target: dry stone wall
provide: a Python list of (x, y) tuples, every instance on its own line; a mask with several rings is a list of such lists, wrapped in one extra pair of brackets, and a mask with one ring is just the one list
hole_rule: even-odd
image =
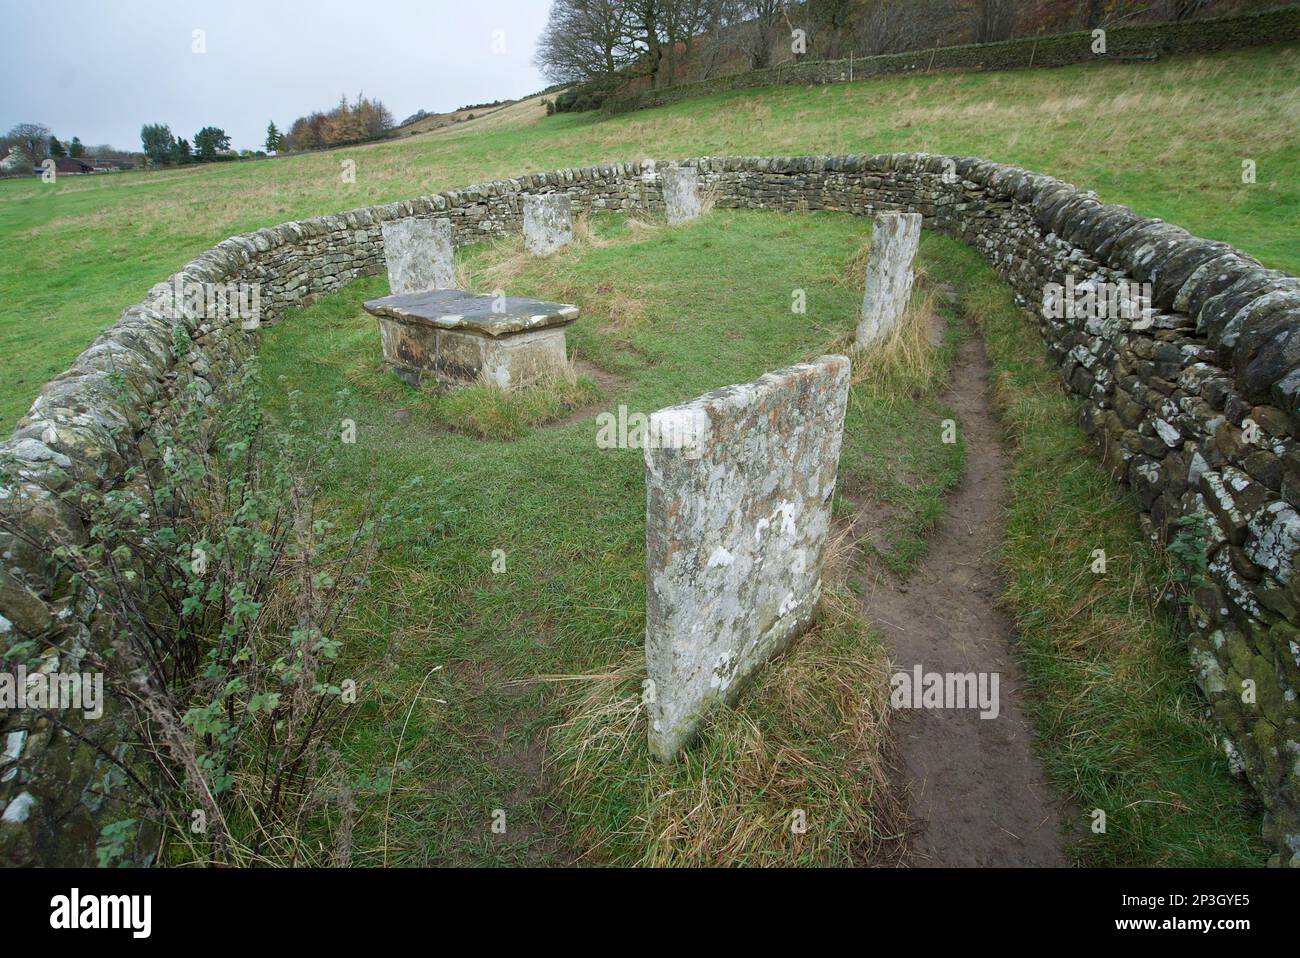
[[(687, 159), (721, 207), (793, 211), (828, 210), (866, 216), (889, 211), (921, 213), (926, 226), (960, 238), (979, 252), (1037, 317), (1044, 340), (1105, 461), (1133, 489), (1147, 533), (1168, 542), (1189, 516), (1205, 530), (1209, 570), (1196, 595), (1196, 623), (1189, 640), (1200, 683), (1223, 730), (1222, 745), (1268, 807), (1266, 832), (1283, 861), (1300, 862), (1300, 572), (1300, 404), (1300, 280), (1268, 269), (1225, 244), (1196, 238), (1176, 226), (1136, 215), (1053, 178), (974, 158), (894, 153), (880, 156)], [(85, 536), (58, 498), (76, 477), (110, 487), (121, 475), (128, 452), (111, 427), (146, 433), (164, 398), (187, 380), (212, 393), (248, 356), (254, 340), (238, 323), (172, 318), (161, 308), (170, 286), (163, 284), (96, 341), (68, 372), (47, 386), (0, 453), (18, 477), (0, 489), (0, 510), (12, 511), (24, 496), (39, 508), (23, 519), (40, 542)], [(263, 322), (384, 268), (381, 223), (406, 217), (451, 219), (458, 246), (520, 231), (523, 194), (565, 193), (576, 212), (664, 208), (650, 162), (537, 174), (281, 226), (227, 240), (192, 261), (174, 280), (189, 283), (259, 283)], [(124, 748), (111, 701), (106, 718), (75, 733), (24, 713), (0, 713), (0, 863), (79, 864), (93, 861), (98, 827), (121, 816), (100, 785), (107, 772), (104, 755)], [(93, 602), (60, 576), (46, 551), (0, 536), (0, 642), (36, 641), (48, 668), (74, 669), (77, 650), (99, 640)], [(1152, 312), (1141, 319), (1059, 309), (1060, 291), (1124, 287), (1150, 284)], [(195, 344), (178, 368), (169, 349), (175, 326), (187, 328)], [(1242, 702), (1245, 680), (1255, 683), (1255, 702)], [(109, 380), (121, 373), (125, 394)]]

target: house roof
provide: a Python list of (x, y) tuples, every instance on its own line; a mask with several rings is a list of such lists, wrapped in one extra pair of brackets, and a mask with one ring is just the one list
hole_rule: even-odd
[(94, 166), (79, 159), (66, 157), (59, 157), (55, 159), (55, 168), (57, 173), (74, 174), (93, 172)]

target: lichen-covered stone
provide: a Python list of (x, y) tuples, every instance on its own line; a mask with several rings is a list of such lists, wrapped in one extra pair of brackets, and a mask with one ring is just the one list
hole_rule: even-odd
[(851, 366), (845, 356), (829, 356), (767, 375), (750, 384), (728, 387), (652, 415), (646, 444), (648, 585), (646, 643), (649, 680), (650, 748), (655, 757), (670, 761), (695, 733), (710, 708), (733, 698), (755, 671), (797, 637), (814, 619), (820, 594), (822, 564), (836, 480)]
[(524, 195), (523, 200), (523, 223), (525, 247), (529, 254), (539, 257), (547, 256), (572, 243), (573, 239), (570, 197), (566, 194), (551, 193), (540, 195)]
[(426, 378), (451, 386), (464, 385), (486, 380), (503, 388), (526, 384), (563, 369), (567, 359), (565, 327), (575, 321), (580, 313), (577, 306), (520, 298), (479, 295), (457, 290), (436, 290), (367, 301), (363, 307), (378, 318), (382, 350), (387, 366), (409, 383), (417, 385)]
[(877, 216), (874, 223), (861, 317), (856, 332), (856, 343), (859, 348), (868, 347), (886, 338), (899, 323), (908, 305), (914, 282), (914, 261), (918, 249), (922, 220), (921, 215), (913, 213), (885, 213)]
[(444, 218), (435, 220), (407, 218), (383, 223), (381, 229), (391, 292), (395, 295), (453, 288), (457, 286), (454, 265), (454, 249), (451, 220)]
[(688, 166), (668, 165), (660, 173), (660, 181), (667, 222), (671, 225), (679, 225), (693, 220), (701, 214), (702, 206), (698, 169)]

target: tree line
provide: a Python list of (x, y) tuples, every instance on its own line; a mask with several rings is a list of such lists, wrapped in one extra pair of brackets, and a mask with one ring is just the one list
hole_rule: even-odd
[(157, 166), (166, 166), (213, 162), (236, 157), (230, 150), (231, 139), (223, 129), (207, 125), (195, 133), (192, 141), (174, 136), (167, 124), (145, 124), (140, 132), (143, 151), (150, 165)]
[(59, 140), (46, 125), (39, 123), (18, 123), (0, 138), (0, 145), (18, 157), (18, 168), (29, 170), (39, 166), (46, 158), (76, 158), (89, 157), (97, 159), (123, 159), (130, 155), (105, 144), (88, 147), (76, 136), (65, 142)]
[(794, 58), (833, 59), (894, 53), (964, 42), (992, 42), (1020, 35), (1107, 27), (1135, 20), (1182, 20), (1206, 13), (1233, 9), (1233, 0), (802, 0), (554, 0), (536, 52), (536, 62), (551, 82), (577, 85), (555, 101), (559, 110), (592, 108), (611, 92), (631, 86), (663, 87), (745, 69), (762, 69)]
[(269, 151), (282, 152), (295, 152), (383, 138), (395, 126), (392, 114), (381, 101), (358, 94), (356, 100), (351, 103), (345, 95), (335, 107), (327, 112), (315, 111), (294, 121), (285, 135), (273, 123), (269, 126), (266, 146)]

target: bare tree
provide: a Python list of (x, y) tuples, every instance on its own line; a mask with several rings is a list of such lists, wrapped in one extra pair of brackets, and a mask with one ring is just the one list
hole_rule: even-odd
[(1016, 13), (1014, 0), (976, 0), (974, 11), (975, 15), (975, 42), (984, 43), (1005, 40), (1011, 37), (1014, 26)]
[(937, 45), (939, 32), (956, 14), (956, 0), (868, 0), (862, 6), (857, 22), (855, 50), (867, 56), (902, 52)]
[[(724, 8), (723, 0), (663, 0), (661, 9), (665, 44), (668, 83), (675, 82), (680, 73), (688, 73), (691, 62), (698, 60), (703, 48), (703, 43), (711, 32), (716, 34), (720, 27)], [(709, 68), (716, 60), (716, 51)]]
[(799, 26), (807, 30), (809, 38), (809, 56), (815, 59), (837, 59), (846, 55), (853, 49), (857, 25), (861, 15), (861, 0), (807, 0), (797, 17)]
[(661, 73), (664, 59), (664, 38), (663, 31), (667, 0), (625, 0), (629, 15), (630, 33), (633, 44), (641, 53), (639, 74), (649, 77), (652, 87), (660, 87), (663, 82)]
[(1159, 0), (1154, 6), (1154, 12), (1157, 17), (1162, 20), (1179, 22), (1192, 19), (1212, 6), (1212, 0)]
[(734, 20), (735, 0), (713, 0), (708, 24), (705, 32), (693, 41), (694, 69), (694, 79), (706, 79), (712, 76), (723, 56), (730, 48), (726, 35), (726, 29)]
[(788, 20), (783, 0), (739, 0), (736, 13), (740, 21), (736, 28), (737, 43), (748, 59), (751, 69), (764, 69), (773, 63), (773, 48), (782, 22)]
[(618, 70), (633, 62), (639, 55), (633, 35), (629, 6), (626, 0), (556, 0), (551, 9), (547, 24), (539, 41), (535, 61), (549, 80), (559, 83), (587, 81), (613, 77)]
[(34, 123), (18, 123), (4, 136), (4, 142), (8, 144), (12, 151), (19, 155), (29, 167), (34, 167), (48, 156), (51, 132), (44, 124)]

